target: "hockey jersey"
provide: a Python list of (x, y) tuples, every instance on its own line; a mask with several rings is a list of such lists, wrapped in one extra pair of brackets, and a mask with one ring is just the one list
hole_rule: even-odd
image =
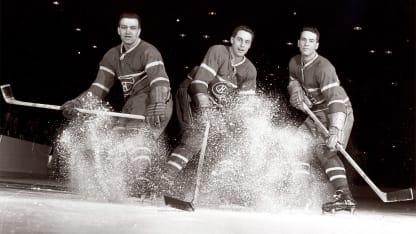
[(346, 113), (346, 107), (351, 105), (350, 101), (344, 89), (341, 85), (333, 65), (325, 58), (317, 54), (312, 60), (305, 64), (304, 65), (301, 59), (301, 55), (297, 55), (292, 58), (289, 63), (289, 87), (294, 86), (299, 86), (303, 89), (313, 105), (312, 110), (315, 111), (326, 111), (329, 113), (342, 112)]
[(103, 95), (109, 92), (110, 89), (113, 85), (116, 78), (120, 80), (122, 86), (125, 99), (127, 99), (131, 94), (145, 93), (149, 92), (151, 86), (158, 86), (160, 85), (169, 87), (170, 85), (169, 81), (160, 52), (152, 45), (146, 41), (140, 40), (135, 46), (126, 51), (122, 44), (112, 48), (105, 54), (100, 62), (100, 65), (96, 80), (94, 82), (91, 87), (104, 91)]
[(235, 92), (242, 95), (254, 95), (256, 88), (256, 80), (257, 72), (255, 66), (245, 56), (242, 61), (236, 64), (232, 64), (231, 59), (232, 61), (230, 47), (222, 45), (215, 45), (210, 47), (192, 81), (190, 87), (190, 91), (191, 95), (198, 93), (207, 93), (215, 97), (217, 100), (228, 97), (230, 93)]

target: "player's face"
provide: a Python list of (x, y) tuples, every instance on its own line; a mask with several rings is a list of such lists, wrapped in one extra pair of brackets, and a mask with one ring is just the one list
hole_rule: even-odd
[(252, 34), (246, 31), (242, 30), (239, 30), (235, 36), (236, 37), (231, 37), (231, 39), (230, 41), (232, 45), (232, 50), (233, 54), (237, 57), (242, 57), (247, 53), (251, 46), (252, 42)]
[(319, 43), (317, 40), (317, 36), (315, 33), (308, 31), (303, 31), (301, 34), (300, 38), (298, 41), (298, 45), (300, 52), (303, 56), (309, 56), (315, 54), (316, 50), (318, 49)]
[(138, 20), (134, 18), (122, 18), (119, 23), (118, 32), (123, 43), (127, 45), (131, 45), (135, 43), (138, 39), (140, 35), (141, 29), (140, 29)]

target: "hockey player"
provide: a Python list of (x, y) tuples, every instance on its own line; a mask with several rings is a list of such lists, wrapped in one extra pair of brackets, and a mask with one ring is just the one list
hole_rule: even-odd
[(120, 135), (137, 136), (137, 140), (133, 152), (127, 152), (133, 172), (134, 176), (138, 181), (142, 180), (147, 181), (146, 174), (152, 160), (152, 155), (155, 149), (156, 141), (167, 126), (172, 114), (173, 106), (170, 89), (170, 82), (166, 72), (162, 57), (160, 53), (156, 47), (140, 38), (141, 28), (141, 22), (139, 16), (135, 13), (126, 12), (120, 15), (117, 31), (121, 39), (121, 44), (114, 47), (107, 51), (99, 64), (99, 69), (96, 77), (89, 89), (74, 99), (66, 102), (63, 106), (63, 115), (68, 118), (72, 118), (77, 115), (76, 107), (80, 107), (86, 95), (102, 99), (107, 95), (117, 79), (121, 84), (123, 91), (125, 102), (121, 112), (132, 114), (145, 116), (145, 121), (128, 119), (119, 119), (116, 128)]
[(301, 111), (305, 111), (303, 107), (303, 103), (307, 104), (321, 121), (329, 130), (329, 137), (327, 138), (320, 132), (312, 119), (308, 117), (301, 126), (300, 128), (311, 133), (317, 140), (314, 152), (318, 158), (336, 192), (334, 196), (335, 200), (322, 205), (323, 211), (354, 210), (356, 206), (356, 202), (353, 198), (348, 184), (345, 167), (337, 154), (336, 146), (337, 142), (346, 147), (350, 135), (354, 120), (353, 112), (351, 103), (344, 89), (341, 85), (333, 65), (325, 58), (316, 52), (318, 48), (320, 35), (316, 28), (306, 27), (302, 29), (298, 43), (300, 54), (293, 57), (289, 63), (289, 79), (288, 90), (290, 97), (290, 104)]
[(212, 109), (220, 111), (232, 100), (237, 96), (240, 97), (255, 95), (257, 70), (249, 59), (245, 57), (252, 44), (254, 36), (253, 30), (246, 26), (238, 26), (233, 31), (230, 40), (232, 46), (218, 45), (211, 46), (208, 50), (200, 66), (196, 68), (188, 75), (189, 79), (184, 81), (178, 90), (176, 103), (181, 104), (178, 118), (183, 128), (181, 138), (179, 144), (172, 152), (168, 158), (162, 180), (162, 189), (167, 189), (179, 173), (196, 154), (200, 151), (206, 122), (209, 118)]

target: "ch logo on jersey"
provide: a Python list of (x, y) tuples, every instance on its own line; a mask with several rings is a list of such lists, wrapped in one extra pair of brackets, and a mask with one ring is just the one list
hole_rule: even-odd
[(125, 97), (130, 95), (134, 86), (135, 80), (135, 76), (121, 76), (118, 78), (120, 81), (122, 86), (123, 92)]
[(213, 95), (217, 100), (221, 102), (225, 101), (225, 100), (230, 92), (232, 91), (232, 88), (225, 82), (220, 81), (211, 86), (211, 91)]

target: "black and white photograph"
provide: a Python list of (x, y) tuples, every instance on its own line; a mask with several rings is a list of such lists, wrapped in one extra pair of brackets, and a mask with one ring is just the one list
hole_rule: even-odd
[(414, 0), (221, 1), (67, 0), (2, 0), (1, 4), (0, 37), (0, 233), (30, 234), (105, 233), (217, 234), (384, 233), (412, 233), (416, 223), (416, 5)]

